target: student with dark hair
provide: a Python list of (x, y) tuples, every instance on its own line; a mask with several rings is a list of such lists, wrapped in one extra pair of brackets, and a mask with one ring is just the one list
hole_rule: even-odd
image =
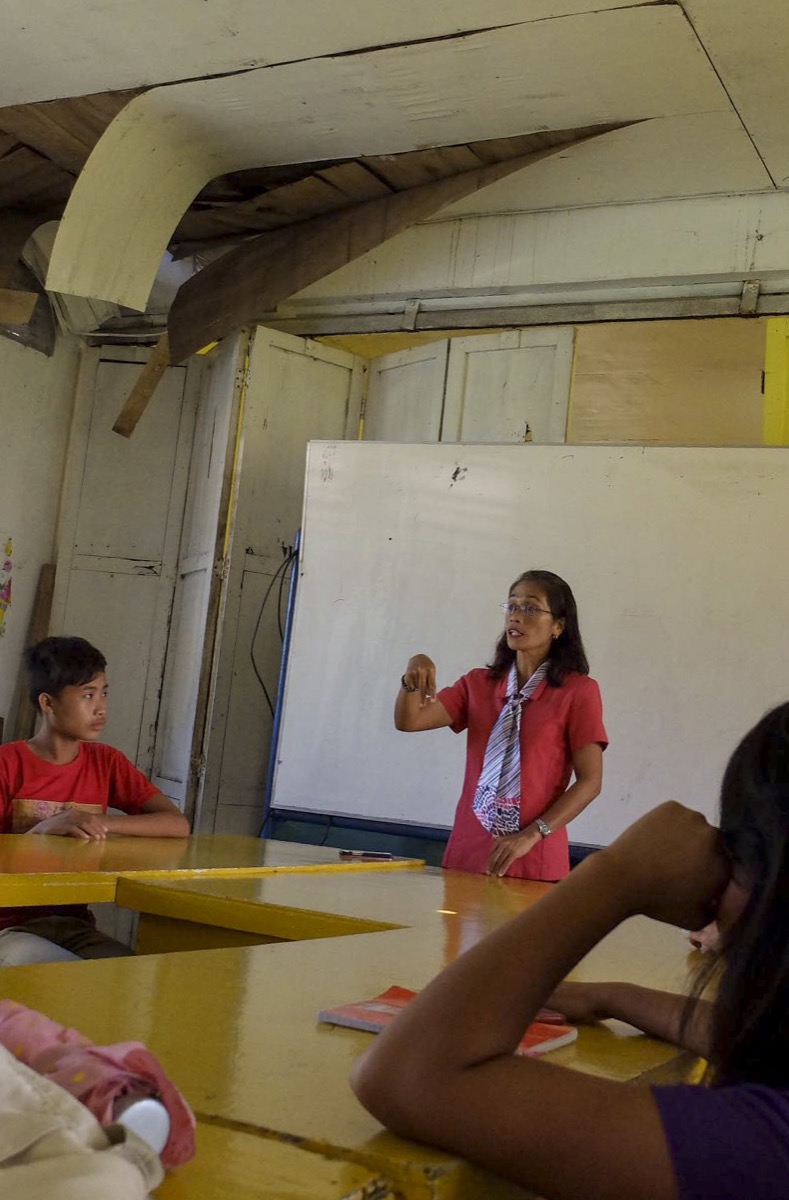
[(599, 794), (602, 780), (602, 753), (607, 743), (598, 684), (589, 677), (574, 595), (565, 581), (550, 571), (530, 570), (517, 577), (502, 608), (506, 623), (488, 668), (476, 668), (436, 694), (436, 667), (425, 653), (410, 658), (395, 705), (395, 726), (408, 733), (450, 726), (456, 734), (468, 730), (465, 778), (443, 864), (446, 868), (550, 881), (562, 879), (570, 871), (566, 826)]
[[(190, 831), (185, 817), (120, 751), (98, 742), (106, 719), (107, 689), (104, 655), (82, 638), (52, 637), (26, 650), (24, 658), (31, 699), (39, 714), (38, 728), (32, 739), (0, 745), (0, 833), (64, 835), (88, 841), (103, 840), (110, 834), (152, 837), (186, 837)], [(99, 932), (86, 906), (0, 909), (0, 965), (130, 954), (127, 946)], [(121, 809), (121, 815), (108, 815), (107, 808)]]
[[(363, 1104), (396, 1132), (461, 1154), (549, 1200), (570, 1197), (603, 1200), (785, 1200), (789, 1179), (789, 703), (768, 713), (736, 748), (723, 779), (718, 830), (699, 814), (670, 801), (649, 813), (608, 847), (592, 855), (544, 898), (458, 959), (423, 992), (355, 1065), (352, 1083)], [(513, 1055), (524, 1029), (546, 1003), (577, 1023), (615, 1016), (704, 1057), (710, 1065), (706, 1084), (647, 1087), (610, 1081)], [(711, 969), (707, 968), (688, 998), (622, 983), (560, 982), (590, 949), (621, 922), (637, 913), (675, 926), (700, 927), (715, 915), (722, 935), (713, 1000), (701, 998)]]

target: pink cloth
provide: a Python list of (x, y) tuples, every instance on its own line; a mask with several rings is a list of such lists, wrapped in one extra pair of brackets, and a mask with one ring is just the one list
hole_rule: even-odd
[(115, 1102), (127, 1097), (138, 1098), (156, 1097), (163, 1103), (170, 1116), (171, 1128), (169, 1139), (161, 1155), (162, 1162), (169, 1168), (191, 1160), (195, 1152), (195, 1118), (185, 1099), (167, 1077), (156, 1059), (140, 1042), (124, 1042), (104, 1047), (96, 1046), (76, 1030), (67, 1028), (39, 1013), (10, 1000), (0, 1000), (0, 1043), (28, 1066), (61, 1086), (85, 1105), (102, 1125), (113, 1123)]

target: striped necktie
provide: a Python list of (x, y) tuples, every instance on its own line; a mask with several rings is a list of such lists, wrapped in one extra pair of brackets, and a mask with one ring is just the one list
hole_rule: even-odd
[(517, 832), (520, 828), (521, 774), (520, 747), (520, 725), (522, 704), (529, 699), (547, 673), (548, 661), (542, 663), (518, 692), (516, 664), (512, 664), (507, 683), (507, 694), (503, 708), (490, 734), (473, 802), (473, 810), (483, 827), (494, 836), (503, 836)]

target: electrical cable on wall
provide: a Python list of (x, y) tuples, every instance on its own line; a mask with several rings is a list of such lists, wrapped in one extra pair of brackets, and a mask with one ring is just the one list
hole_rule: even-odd
[(291, 550), (272, 577), (264, 595), (257, 618), (250, 646), (250, 659), (254, 673), (260, 685), (272, 717), (274, 718), (274, 705), (255, 659), (255, 644), (259, 631), (264, 611), (270, 595), (278, 579), (280, 584), (277, 606), (278, 626), (281, 641), (284, 636), (281, 613), (282, 600), (287, 570), (292, 565), (296, 555), (295, 551)]

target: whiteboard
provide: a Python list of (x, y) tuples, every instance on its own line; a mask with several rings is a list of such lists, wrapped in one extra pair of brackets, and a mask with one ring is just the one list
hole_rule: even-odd
[(600, 683), (609, 738), (602, 795), (572, 824), (570, 840), (604, 845), (647, 809), (671, 796), (714, 816), (722, 769), (737, 741), (767, 708), (789, 697), (789, 449), (352, 443), (314, 442), (308, 447), (302, 555), (274, 795), (274, 806), (449, 827), (464, 774), (465, 737), (446, 729), (416, 734), (395, 732), (391, 715), (399, 681), (411, 653), (425, 651), (437, 662), (439, 687), (489, 660), (504, 621), (497, 607), (514, 579), (526, 568), (552, 569), (571, 583), (592, 674)]

